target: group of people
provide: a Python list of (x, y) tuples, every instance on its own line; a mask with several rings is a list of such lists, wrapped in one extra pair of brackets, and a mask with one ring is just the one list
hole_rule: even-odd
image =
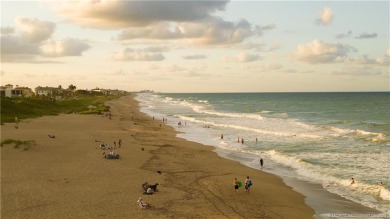
[[(237, 137), (237, 142), (243, 144), (245, 143), (244, 138), (239, 139), (241, 138), (239, 137)], [(224, 135), (222, 133), (220, 138), (221, 138), (222, 141), (224, 139)], [(256, 144), (258, 143), (258, 139), (256, 136), (255, 140)]]
[(113, 159), (119, 159), (119, 154), (115, 153), (114, 150), (114, 149), (121, 148), (122, 142), (122, 140), (120, 139), (118, 140), (118, 144), (115, 140), (114, 142), (114, 146), (110, 146), (100, 141), (95, 139), (94, 142), (101, 142), (100, 146), (100, 149), (105, 150), (110, 150), (110, 151), (107, 155), (105, 151), (103, 152), (103, 156), (104, 158)]
[[(245, 180), (244, 186), (246, 194), (247, 193), (251, 192), (250, 191), (250, 189), (253, 184), (253, 183), (249, 176), (247, 176), (247, 178)], [(242, 185), (242, 182), (239, 182), (236, 177), (233, 182), (234, 190), (236, 194), (239, 194), (239, 189)]]
[[(351, 182), (350, 185), (352, 185), (356, 183), (354, 178), (351, 178)], [(384, 187), (384, 186), (383, 182), (380, 182), (379, 185), (383, 187)]]
[(116, 148), (118, 146), (118, 147), (119, 149), (121, 147), (122, 141), (120, 138), (118, 141), (118, 145), (117, 144), (116, 140), (115, 142), (114, 140), (114, 148)]
[[(148, 182), (146, 182), (142, 184), (142, 189), (143, 187), (144, 192), (143, 194), (147, 195), (151, 195), (158, 191), (157, 189), (158, 183), (153, 184), (155, 185), (148, 184)], [(143, 209), (150, 209), (155, 207), (148, 203), (141, 198), (143, 197), (140, 197), (137, 202), (140, 208)]]

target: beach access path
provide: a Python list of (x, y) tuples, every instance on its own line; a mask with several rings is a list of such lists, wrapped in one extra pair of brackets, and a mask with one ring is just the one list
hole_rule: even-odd
[[(296, 192), (284, 184), (281, 178), (262, 171), (244, 166), (237, 162), (218, 157), (211, 146), (206, 146), (175, 137), (177, 132), (172, 128), (162, 123), (162, 118), (153, 119), (140, 112), (138, 104), (132, 95), (106, 102), (113, 116), (111, 119), (102, 115), (65, 114), (57, 116), (48, 116), (20, 121), (18, 130), (14, 128), (14, 124), (1, 125), (1, 139), (30, 140), (36, 141), (26, 151), (23, 147), (15, 148), (11, 145), (4, 145), (1, 149), (1, 218), (7, 218), (290, 218), (313, 218), (314, 211), (304, 203), (304, 196)], [(122, 142), (121, 148), (114, 149), (120, 155), (121, 159), (105, 159), (99, 145), (103, 142), (113, 146), (120, 138)], [(233, 183), (234, 177), (244, 183), (246, 176), (250, 176), (253, 182), (250, 194), (246, 194), (243, 187), (239, 188), (239, 195), (234, 193)], [(159, 182), (158, 193), (151, 195), (144, 195), (140, 185), (145, 182), (152, 184)], [(143, 210), (139, 208), (136, 202), (141, 195), (145, 201), (152, 204), (156, 208)], [(55, 138), (47, 137), (54, 134)]]

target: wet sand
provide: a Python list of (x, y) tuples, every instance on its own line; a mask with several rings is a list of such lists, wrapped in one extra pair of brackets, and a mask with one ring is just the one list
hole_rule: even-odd
[[(1, 218), (220, 218), (313, 218), (314, 211), (303, 202), (305, 197), (285, 184), (281, 178), (268, 173), (244, 166), (238, 162), (219, 157), (211, 147), (177, 138), (174, 129), (162, 123), (162, 118), (152, 119), (139, 111), (138, 104), (131, 95), (105, 103), (111, 107), (112, 119), (99, 115), (86, 115), (70, 114), (55, 116), (50, 116), (20, 121), (18, 130), (14, 128), (14, 123), (1, 126), (1, 139), (33, 140), (37, 143), (25, 151), (23, 147), (16, 149), (10, 145), (6, 145), (1, 148)], [(110, 160), (103, 158), (103, 151), (99, 147), (100, 141), (112, 145), (122, 139), (122, 146), (114, 151), (122, 157), (118, 160)], [(235, 195), (232, 183), (235, 177), (244, 182), (246, 176), (250, 176), (254, 183), (248, 195), (241, 187), (239, 193)], [(141, 186), (143, 182), (159, 183), (158, 192), (152, 195), (143, 195)], [(156, 207), (150, 210), (141, 210), (136, 202), (140, 196)], [(56, 138), (49, 138), (48, 134), (56, 135)]]

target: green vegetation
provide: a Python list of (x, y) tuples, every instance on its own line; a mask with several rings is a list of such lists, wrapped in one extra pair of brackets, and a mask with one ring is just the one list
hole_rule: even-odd
[(33, 118), (48, 115), (57, 115), (63, 113), (72, 113), (76, 112), (82, 114), (98, 114), (109, 110), (109, 107), (104, 105), (104, 102), (108, 100), (120, 97), (120, 95), (114, 96), (104, 96), (80, 97), (72, 99), (56, 100), (45, 98), (47, 99), (37, 98), (13, 98), (1, 97), (1, 125), (5, 122), (14, 122), (17, 116), (19, 120), (29, 118)]
[(36, 144), (37, 143), (33, 140), (24, 141), (11, 139), (7, 139), (5, 140), (0, 143), (0, 147), (3, 147), (3, 145), (12, 144), (14, 144), (14, 148), (17, 149), (22, 145), (23, 147), (24, 145), (23, 150), (28, 150), (31, 146)]

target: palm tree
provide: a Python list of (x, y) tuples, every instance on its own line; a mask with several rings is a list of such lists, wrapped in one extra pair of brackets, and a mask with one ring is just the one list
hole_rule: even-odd
[(72, 83), (71, 85), (69, 85), (68, 89), (72, 91), (76, 90), (76, 85), (75, 87)]

